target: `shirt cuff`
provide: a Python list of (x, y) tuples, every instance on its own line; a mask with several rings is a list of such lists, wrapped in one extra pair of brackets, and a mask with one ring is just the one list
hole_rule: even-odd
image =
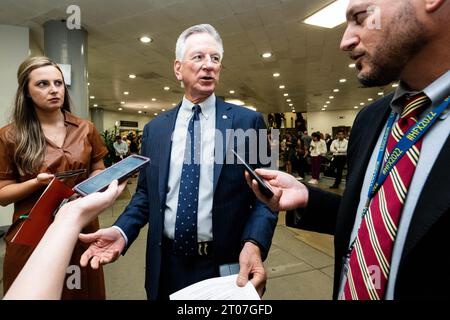
[(126, 245), (125, 245), (127, 248), (128, 244), (128, 239), (126, 235), (123, 230), (119, 227), (114, 225), (114, 226), (111, 227), (114, 228), (119, 231), (122, 236), (124, 238)]

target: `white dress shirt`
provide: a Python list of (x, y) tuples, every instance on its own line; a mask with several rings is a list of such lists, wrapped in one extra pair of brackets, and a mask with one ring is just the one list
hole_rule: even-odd
[(341, 140), (337, 139), (333, 141), (330, 147), (330, 151), (336, 156), (345, 156), (347, 155), (347, 151), (348, 141), (345, 139)]
[[(214, 157), (216, 117), (216, 98), (213, 93), (209, 98), (199, 104), (201, 108), (200, 120), (201, 132), (201, 154), (198, 208), (198, 219), (197, 223), (198, 241), (211, 241), (213, 237), (212, 230), (213, 181), (214, 169)], [(166, 204), (164, 218), (164, 235), (170, 239), (174, 239), (175, 226), (178, 203), (178, 199), (187, 133), (189, 122), (193, 115), (192, 107), (195, 105), (184, 97), (176, 120), (175, 129), (173, 134), (167, 192)]]

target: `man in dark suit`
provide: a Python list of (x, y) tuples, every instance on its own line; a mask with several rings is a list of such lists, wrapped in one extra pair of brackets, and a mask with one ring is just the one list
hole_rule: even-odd
[[(141, 153), (151, 159), (150, 165), (140, 173), (136, 192), (128, 206), (112, 227), (87, 235), (80, 235), (81, 240), (92, 244), (82, 258), (82, 265), (87, 265), (90, 258), (92, 268), (112, 261), (125, 252), (138, 235), (141, 228), (149, 222), (147, 247), (145, 288), (150, 299), (167, 299), (170, 294), (191, 284), (209, 278), (219, 276), (219, 266), (239, 262), (240, 268), (237, 282), (241, 287), (251, 280), (261, 296), (265, 286), (266, 276), (262, 261), (267, 256), (278, 217), (265, 205), (258, 200), (246, 184), (243, 165), (231, 160), (226, 154), (231, 149), (245, 151), (246, 156), (258, 155), (259, 141), (247, 138), (241, 139), (233, 131), (258, 133), (266, 128), (262, 116), (256, 112), (222, 101), (213, 94), (219, 79), (223, 54), (222, 40), (216, 30), (210, 25), (198, 25), (185, 30), (177, 41), (174, 71), (177, 78), (184, 86), (185, 94), (182, 102), (175, 108), (157, 117), (145, 126)], [(258, 159), (255, 164), (260, 165)]]
[(377, 1), (351, 0), (347, 12), (348, 23), (340, 48), (350, 53), (351, 58), (355, 60), (360, 82), (366, 86), (383, 86), (400, 79), (399, 86), (394, 93), (385, 97), (362, 110), (355, 120), (348, 146), (348, 176), (345, 193), (342, 197), (303, 185), (285, 173), (266, 170), (257, 170), (273, 187), (276, 196), (268, 200), (259, 193), (256, 183), (246, 178), (259, 198), (267, 202), (273, 210), (296, 210), (288, 213), (291, 226), (335, 235), (335, 269), (333, 298), (338, 299), (419, 299), (450, 298), (450, 257), (444, 249), (450, 245), (448, 233), (450, 229), (450, 118), (448, 114), (448, 97), (450, 93), (450, 34), (449, 30), (450, 0), (427, 1), (405, 0), (394, 1), (384, 0)]

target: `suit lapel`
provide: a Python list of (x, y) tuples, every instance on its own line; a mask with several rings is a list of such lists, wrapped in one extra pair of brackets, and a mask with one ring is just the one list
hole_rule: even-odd
[[(231, 106), (222, 101), (221, 99), (217, 98), (216, 101), (216, 130), (215, 153), (214, 173), (213, 188), (214, 192), (215, 192), (220, 174), (225, 160), (226, 152), (229, 142), (231, 134), (232, 123), (233, 121), (233, 116)], [(218, 152), (217, 148), (221, 148), (221, 154), (216, 153)], [(216, 158), (220, 156), (220, 159)]]
[(172, 137), (175, 125), (178, 112), (180, 108), (181, 104), (180, 104), (175, 108), (173, 109), (165, 115), (163, 117), (161, 125), (162, 131), (160, 135), (160, 143), (159, 168), (159, 184), (158, 188), (161, 201), (164, 203), (165, 201), (166, 190), (168, 178), (169, 171), (171, 150), (172, 144)]
[(448, 137), (425, 183), (425, 186), (422, 191), (413, 214), (406, 240), (402, 256), (402, 260), (409, 254), (414, 247), (444, 213), (448, 211), (450, 207), (450, 180), (450, 170), (448, 170), (450, 161), (450, 137)]

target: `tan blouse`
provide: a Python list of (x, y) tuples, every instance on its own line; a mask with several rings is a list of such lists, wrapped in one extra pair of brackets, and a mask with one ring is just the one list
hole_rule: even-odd
[[(55, 145), (51, 140), (47, 139), (45, 158), (43, 166), (37, 174), (20, 176), (14, 161), (14, 153), (16, 148), (14, 130), (14, 124), (10, 124), (0, 129), (0, 180), (14, 180), (22, 182), (36, 177), (38, 173), (45, 172), (54, 173), (83, 168), (87, 170), (85, 174), (64, 181), (70, 188), (87, 178), (91, 172), (91, 165), (102, 159), (108, 152), (100, 135), (91, 122), (77, 117), (68, 112), (64, 112), (66, 135), (64, 142), (61, 148)], [(6, 292), (34, 249), (27, 246), (11, 243), (10, 241), (17, 231), (23, 221), (19, 217), (29, 212), (45, 188), (44, 187), (26, 198), (14, 203), (14, 212), (12, 224), (5, 237), (7, 245), (4, 264), (3, 283)], [(91, 268), (84, 268), (82, 272), (82, 284), (80, 290), (73, 289), (69, 290), (64, 286), (63, 298), (67, 297), (79, 299), (104, 299), (104, 293), (103, 272), (94, 272)], [(75, 248), (71, 263), (79, 263), (79, 258), (86, 247), (79, 242)], [(99, 226), (97, 219), (83, 230), (83, 232), (95, 232)], [(90, 279), (94, 273), (94, 278)]]

